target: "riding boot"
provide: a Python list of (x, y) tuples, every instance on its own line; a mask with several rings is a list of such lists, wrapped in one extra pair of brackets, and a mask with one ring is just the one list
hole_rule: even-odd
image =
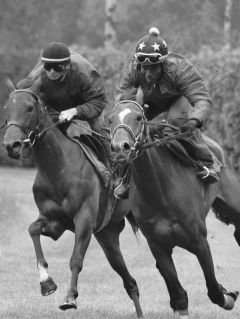
[[(120, 172), (118, 178), (119, 176), (118, 182), (118, 186), (115, 187), (114, 192), (114, 196), (119, 199), (125, 199), (129, 197), (129, 185), (128, 180), (129, 182), (129, 177), (130, 171), (129, 173), (128, 165), (127, 165), (123, 167), (122, 168)], [(119, 180), (120, 178), (120, 182)]]
[(207, 183), (214, 183), (218, 181), (219, 181), (219, 179), (217, 175), (217, 173), (214, 167), (214, 160), (212, 155), (199, 130), (195, 130), (191, 136), (187, 137), (180, 141), (183, 145), (187, 151), (190, 156), (195, 159), (199, 162), (202, 163), (202, 170), (200, 170), (197, 174), (197, 176), (202, 182)]

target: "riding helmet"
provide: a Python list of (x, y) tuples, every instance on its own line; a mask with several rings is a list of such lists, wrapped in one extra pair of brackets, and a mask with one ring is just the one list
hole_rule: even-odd
[(50, 43), (43, 49), (41, 59), (44, 63), (57, 63), (59, 64), (64, 63), (68, 61), (70, 61), (70, 52), (66, 45), (64, 43), (60, 42), (54, 42)]
[[(150, 28), (149, 33), (140, 39), (137, 44), (136, 48), (135, 57), (143, 55), (144, 56), (152, 56), (159, 55), (159, 59), (157, 63), (161, 62), (167, 58), (168, 54), (168, 49), (167, 45), (165, 41), (160, 35), (159, 29), (155, 27), (151, 27), (153, 28)], [(146, 64), (148, 64), (147, 61)]]

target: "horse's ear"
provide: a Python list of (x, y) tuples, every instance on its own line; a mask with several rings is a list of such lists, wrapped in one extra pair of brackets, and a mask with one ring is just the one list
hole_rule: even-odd
[(139, 85), (136, 95), (136, 102), (137, 102), (141, 105), (143, 105), (143, 100), (144, 94), (142, 89)]
[(7, 78), (5, 81), (7, 89), (9, 94), (16, 89), (15, 88), (15, 87), (13, 83), (10, 79), (11, 78)]

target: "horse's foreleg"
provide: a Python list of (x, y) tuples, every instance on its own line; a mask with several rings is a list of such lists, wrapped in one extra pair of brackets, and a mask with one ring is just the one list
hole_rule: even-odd
[(92, 235), (94, 226), (91, 218), (89, 213), (83, 214), (85, 215), (78, 214), (75, 219), (75, 242), (73, 252), (70, 261), (70, 267), (72, 275), (71, 276), (71, 281), (70, 288), (67, 295), (64, 300), (64, 302), (58, 307), (62, 310), (77, 309), (76, 297), (78, 297), (78, 293), (77, 286), (79, 273), (82, 271), (84, 257)]
[(208, 291), (208, 296), (212, 302), (227, 310), (231, 310), (234, 306), (234, 301), (237, 299), (238, 293), (237, 291), (233, 292), (227, 292), (226, 289), (221, 286), (217, 281), (215, 276), (214, 267), (213, 263), (212, 256), (209, 245), (205, 237), (201, 237), (200, 241), (193, 250), (192, 252), (196, 255), (198, 259), (204, 274)]
[(53, 280), (48, 273), (48, 264), (44, 256), (41, 244), (40, 237), (41, 233), (54, 239), (56, 239), (62, 234), (64, 230), (62, 227), (58, 227), (58, 231), (56, 231), (56, 227), (51, 227), (46, 219), (40, 219), (33, 222), (29, 227), (29, 233), (33, 241), (34, 246), (36, 255), (37, 262), (37, 266), (39, 271), (40, 278), (41, 292), (43, 296), (51, 295), (57, 288), (57, 286)]
[(167, 286), (170, 298), (170, 305), (173, 310), (182, 318), (188, 316), (188, 299), (187, 292), (183, 288), (178, 279), (178, 278), (174, 263), (172, 259), (172, 248), (162, 247), (159, 242), (154, 242), (147, 240), (152, 253), (155, 258), (156, 262), (156, 266), (160, 273), (163, 277)]
[(134, 278), (130, 274), (127, 268), (120, 249), (119, 240), (119, 236), (124, 227), (124, 219), (120, 224), (116, 225), (109, 225), (99, 232), (95, 234), (95, 236), (102, 248), (111, 266), (121, 277), (123, 281), (124, 286), (129, 296), (133, 301), (135, 306), (138, 317), (142, 317), (142, 312), (141, 307), (139, 301), (139, 292), (137, 284)]

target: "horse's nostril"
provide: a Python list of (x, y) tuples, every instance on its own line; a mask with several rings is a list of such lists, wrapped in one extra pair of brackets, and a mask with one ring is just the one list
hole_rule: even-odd
[(22, 144), (20, 141), (16, 141), (13, 145), (13, 148), (21, 148)]
[(130, 145), (126, 142), (124, 144), (123, 142), (122, 148), (126, 151), (132, 150), (131, 149)]

